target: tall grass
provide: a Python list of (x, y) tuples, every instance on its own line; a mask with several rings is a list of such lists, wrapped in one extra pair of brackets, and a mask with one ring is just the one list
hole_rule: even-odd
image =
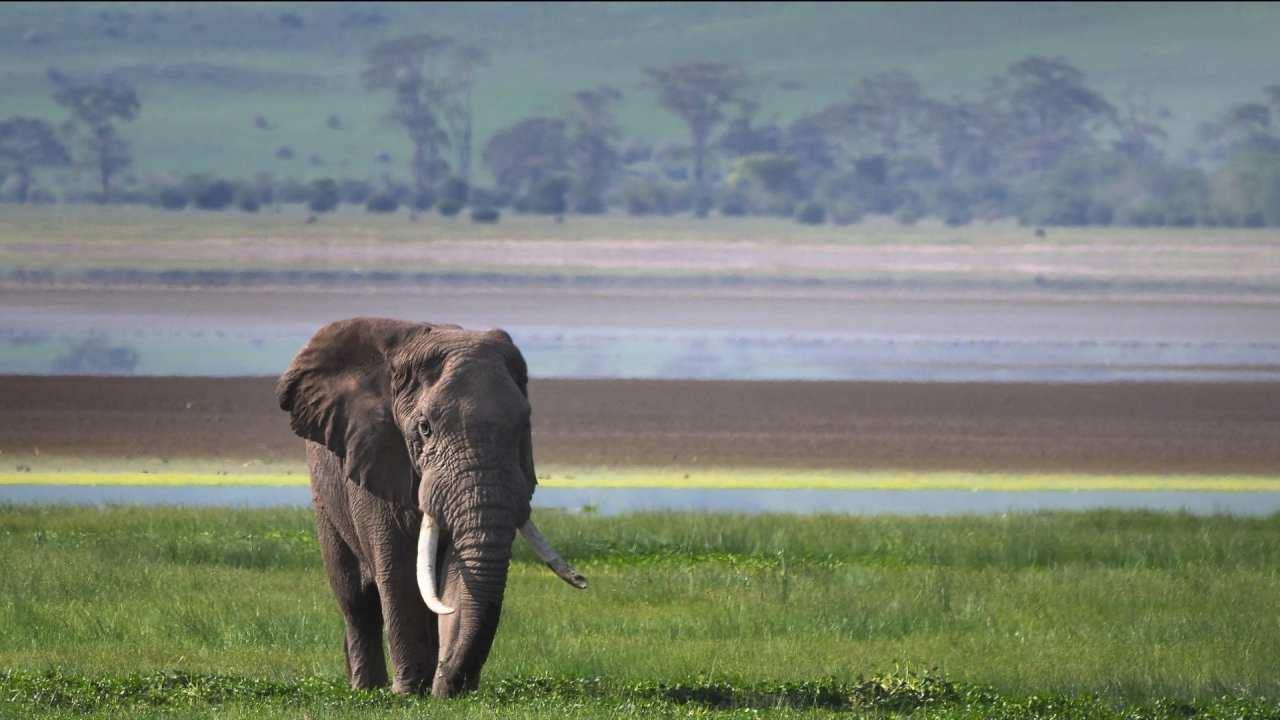
[[(651, 513), (609, 518), (549, 513), (538, 515), (544, 533), (591, 579), (591, 589), (578, 593), (552, 577), (522, 545), (517, 550), (501, 628), (486, 673), (486, 682), (533, 676), (612, 679), (617, 682), (787, 683), (829, 678), (844, 682), (902, 667), (937, 670), (953, 680), (992, 686), (1002, 693), (1098, 694), (1109, 702), (1201, 701), (1225, 695), (1255, 699), (1280, 697), (1280, 516), (1261, 519), (1099, 511), (1090, 513), (926, 518)], [(6, 506), (0, 517), (0, 668), (105, 676), (162, 670), (278, 678), (342, 676), (341, 622), (323, 574), (308, 510), (110, 509)]]

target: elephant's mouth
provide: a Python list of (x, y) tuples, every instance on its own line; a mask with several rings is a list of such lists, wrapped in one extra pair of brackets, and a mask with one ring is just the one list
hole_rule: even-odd
[[(420, 591), (428, 608), (437, 615), (450, 615), (456, 610), (441, 601), (436, 584), (438, 575), (436, 566), (440, 537), (440, 525), (428, 514), (424, 514), (418, 545), (417, 566), (417, 579)], [(588, 584), (587, 579), (571, 567), (551, 546), (530, 518), (518, 530), (541, 560), (558, 576), (576, 588), (585, 589)]]

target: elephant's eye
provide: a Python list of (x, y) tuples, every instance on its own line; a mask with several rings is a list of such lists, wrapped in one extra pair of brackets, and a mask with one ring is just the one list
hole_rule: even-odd
[(422, 438), (426, 438), (430, 437), (432, 433), (430, 425), (426, 419), (420, 419), (418, 422), (418, 432)]

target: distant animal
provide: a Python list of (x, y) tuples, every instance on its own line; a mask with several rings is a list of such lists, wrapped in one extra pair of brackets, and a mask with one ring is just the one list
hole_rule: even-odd
[(500, 330), (470, 331), (454, 326), (357, 317), (326, 325), (309, 340), (277, 383), (277, 399), (296, 434), (305, 438), (318, 538), (327, 574), (345, 621), (345, 651), (349, 680), (354, 688), (375, 687), (388, 682), (381, 637), (385, 626), (396, 692), (456, 696), (475, 689), (498, 628), (515, 534), (519, 531), (541, 559), (566, 582), (583, 589), (588, 583), (551, 548), (530, 517), (530, 502), (536, 486), (525, 361), (508, 334)]
[(1041, 227), (1036, 229), (1034, 234), (1036, 238), (1042, 238), (1040, 239), (1046, 238), (1047, 235), (1045, 229)]

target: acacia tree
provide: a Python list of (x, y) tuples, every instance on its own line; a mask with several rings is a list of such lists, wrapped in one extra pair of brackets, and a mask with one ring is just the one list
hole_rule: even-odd
[(894, 156), (919, 151), (921, 143), (929, 132), (928, 127), (934, 103), (926, 98), (921, 87), (914, 77), (904, 70), (896, 69), (861, 79), (852, 93), (850, 103), (835, 106), (828, 111), (828, 119), (836, 132), (860, 155), (884, 154)]
[(367, 92), (391, 91), (394, 104), (385, 119), (406, 129), (413, 148), (411, 170), (415, 183), (421, 188), (434, 186), (448, 171), (448, 163), (442, 157), (444, 150), (452, 145), (459, 149), (460, 171), (469, 172), (471, 145), (471, 108), (470, 95), (474, 71), (488, 60), (478, 48), (458, 44), (452, 37), (421, 34), (392, 40), (370, 49), (361, 79)]
[(53, 127), (46, 120), (17, 116), (13, 116), (0, 123), (0, 161), (6, 169), (14, 173), (18, 179), (18, 201), (25, 204), (28, 200), (33, 171), (36, 167), (67, 164), (71, 161), (67, 149), (59, 140)]
[(567, 170), (570, 151), (565, 122), (561, 119), (545, 118), (528, 118), (496, 133), (488, 141), (481, 155), (481, 159), (491, 172), (498, 188), (514, 193), (524, 191)]
[(72, 116), (65, 126), (70, 132), (82, 127), (88, 132), (84, 144), (86, 152), (85, 162), (97, 172), (103, 200), (107, 198), (112, 177), (130, 165), (132, 161), (127, 144), (118, 134), (113, 123), (117, 120), (127, 122), (133, 120), (141, 108), (135, 89), (126, 85), (62, 85), (54, 95), (55, 102), (71, 111)]
[(473, 150), (473, 117), (472, 94), (475, 72), (489, 62), (488, 55), (478, 48), (470, 46), (460, 46), (454, 51), (445, 91), (439, 99), (443, 107), (443, 116), (456, 153), (457, 176), (469, 183)]
[(579, 91), (572, 96), (573, 105), (566, 118), (572, 133), (569, 143), (576, 184), (571, 193), (572, 208), (578, 212), (602, 212), (604, 208), (603, 196), (620, 164), (620, 158), (615, 145), (622, 135), (613, 114), (613, 108), (622, 98), (620, 91), (606, 85), (595, 89)]
[(746, 74), (738, 64), (705, 62), (672, 65), (665, 68), (648, 68), (643, 71), (648, 78), (644, 85), (657, 91), (659, 104), (680, 116), (689, 127), (693, 144), (694, 168), (694, 181), (699, 187), (703, 186), (705, 159), (710, 139), (716, 128), (724, 121), (726, 108), (737, 105), (747, 84)]

